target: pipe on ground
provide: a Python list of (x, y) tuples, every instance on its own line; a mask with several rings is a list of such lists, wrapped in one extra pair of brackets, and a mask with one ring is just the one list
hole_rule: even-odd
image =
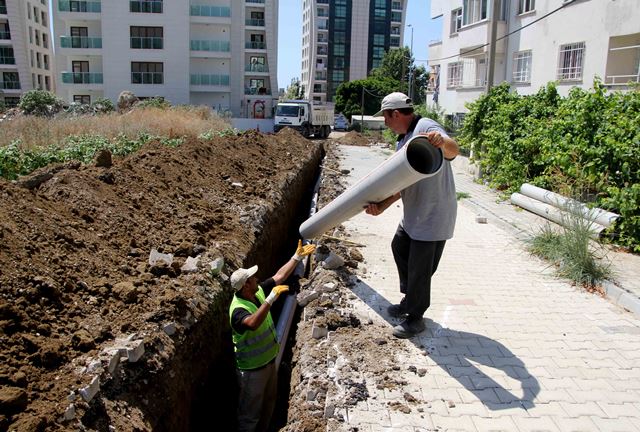
[(361, 212), (367, 204), (380, 201), (425, 178), (431, 177), (439, 172), (443, 163), (443, 155), (441, 150), (432, 146), (425, 136), (416, 135), (407, 142), (404, 147), (308, 219), (300, 227), (300, 233), (303, 238), (314, 238), (354, 216)]
[[(561, 210), (551, 205), (519, 193), (513, 193), (511, 196), (511, 203), (544, 217), (560, 225), (566, 225), (566, 221), (571, 217), (570, 213), (561, 211)], [(606, 227), (590, 220), (584, 219), (590, 223), (589, 228), (592, 234), (590, 235), (594, 238), (597, 238)]]
[(561, 195), (527, 183), (524, 183), (521, 187), (520, 192), (521, 194), (558, 208), (565, 211), (579, 212), (583, 218), (589, 221), (594, 222), (605, 227), (611, 226), (620, 215), (597, 208), (590, 208), (579, 202)]

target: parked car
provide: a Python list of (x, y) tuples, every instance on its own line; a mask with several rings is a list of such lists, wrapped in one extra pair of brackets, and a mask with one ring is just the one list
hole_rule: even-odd
[(337, 116), (334, 122), (334, 130), (340, 130), (344, 131), (348, 130), (349, 126), (349, 124), (346, 118), (341, 116)]

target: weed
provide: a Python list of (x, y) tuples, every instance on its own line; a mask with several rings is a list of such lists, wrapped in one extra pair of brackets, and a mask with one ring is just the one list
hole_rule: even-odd
[(457, 200), (466, 199), (471, 197), (471, 195), (469, 193), (465, 192), (456, 192), (456, 196)]

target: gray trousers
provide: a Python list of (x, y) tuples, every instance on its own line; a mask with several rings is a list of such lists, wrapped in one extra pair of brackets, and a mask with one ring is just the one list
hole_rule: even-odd
[(277, 374), (275, 362), (273, 362), (257, 370), (237, 370), (239, 388), (238, 419), (238, 432), (264, 432), (268, 430), (276, 402), (277, 384)]
[(424, 313), (430, 305), (431, 278), (437, 269), (446, 241), (420, 241), (411, 239), (400, 225), (392, 241), (392, 249), (400, 280), (400, 290), (405, 296), (402, 301), (410, 319), (422, 318)]

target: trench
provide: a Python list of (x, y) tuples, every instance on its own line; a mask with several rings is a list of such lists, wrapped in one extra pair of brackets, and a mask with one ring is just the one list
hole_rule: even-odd
[[(232, 431), (236, 429), (237, 388), (235, 363), (228, 312), (232, 294), (227, 290), (222, 290), (212, 302), (206, 314), (191, 328), (188, 336), (176, 345), (175, 352), (158, 375), (150, 378), (144, 370), (130, 370), (127, 377), (139, 383), (129, 388), (126, 394), (111, 395), (116, 399), (126, 401), (140, 410), (151, 430), (158, 431)], [(261, 280), (272, 275), (288, 260), (295, 249), (299, 236), (298, 228), (308, 215), (324, 152), (324, 147), (320, 144), (307, 161), (293, 177), (283, 192), (283, 201), (274, 207), (269, 214), (265, 214), (263, 228), (252, 247), (246, 254), (245, 267), (256, 264), (260, 267), (257, 276)], [(300, 315), (296, 305), (293, 321), (279, 369), (278, 399), (272, 422), (272, 429), (276, 430), (286, 425), (291, 372), (290, 363), (292, 346), (291, 342), (295, 336), (295, 325)], [(279, 319), (284, 302), (282, 298), (274, 306), (272, 313), (275, 323)], [(294, 273), (287, 282), (294, 293), (297, 289), (299, 276)], [(97, 425), (96, 430), (108, 430)]]

